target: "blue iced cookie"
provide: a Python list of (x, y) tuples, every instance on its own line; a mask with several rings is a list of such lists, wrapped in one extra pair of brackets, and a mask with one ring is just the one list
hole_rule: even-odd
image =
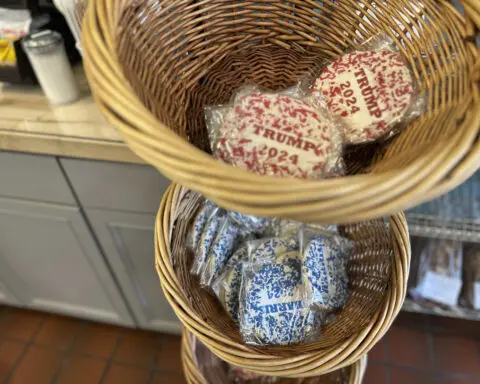
[(205, 224), (204, 230), (195, 251), (195, 258), (194, 263), (192, 269), (192, 273), (198, 275), (202, 270), (206, 261), (212, 245), (217, 235), (220, 226), (225, 219), (224, 217), (212, 216), (206, 225)]
[(238, 226), (226, 217), (224, 219), (208, 252), (201, 275), (201, 285), (210, 286), (213, 280), (220, 274), (232, 255), (235, 247), (238, 242), (239, 228)]
[(259, 217), (251, 215), (241, 213), (233, 211), (228, 211), (227, 215), (248, 233), (252, 233), (258, 235), (263, 235), (268, 229), (270, 225), (272, 220), (271, 218)]
[(206, 201), (196, 217), (192, 229), (191, 241), (192, 249), (195, 250), (198, 246), (204, 232), (206, 228), (208, 222), (218, 208), (215, 204), (209, 201)]
[(249, 242), (249, 261), (253, 263), (264, 261), (274, 261), (288, 253), (295, 251), (298, 253), (299, 249), (299, 242), (297, 236), (289, 236), (285, 237), (276, 237), (258, 240)]
[(247, 258), (248, 251), (246, 245), (244, 245), (236, 251), (229, 260), (222, 273), (214, 282), (213, 288), (219, 300), (225, 309), (236, 323), (238, 324), (239, 310), (239, 298), (242, 281), (243, 270), (244, 262)]
[(303, 228), (304, 224), (300, 222), (294, 220), (286, 219), (275, 218), (272, 223), (272, 232), (274, 236), (279, 237), (293, 236), (297, 236), (298, 232)]
[(333, 237), (319, 235), (312, 238), (306, 245), (303, 251), (303, 264), (302, 268), (305, 279), (305, 285), (310, 294), (312, 299), (312, 303), (329, 310), (340, 308), (344, 306), (348, 297), (348, 279), (346, 265), (351, 248), (346, 240)]
[(247, 267), (249, 272), (244, 275), (244, 285), (242, 293), (242, 307), (240, 319), (240, 328), (243, 339), (247, 344), (268, 345), (286, 345), (303, 342), (309, 338), (315, 325), (315, 316), (305, 303), (301, 272), (301, 262), (296, 255), (297, 251), (293, 251), (293, 258), (288, 254), (274, 262), (257, 265), (250, 263)]

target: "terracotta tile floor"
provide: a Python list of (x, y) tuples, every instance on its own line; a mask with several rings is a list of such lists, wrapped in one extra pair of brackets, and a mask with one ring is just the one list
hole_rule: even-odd
[(185, 384), (180, 359), (180, 337), (105, 325), (37, 312), (4, 307), (0, 307), (0, 384), (144, 384)]
[[(180, 358), (180, 337), (128, 329), (104, 325), (36, 312), (4, 307), (0, 307), (0, 384), (169, 384), (184, 383)], [(402, 313), (384, 339), (372, 350), (364, 384), (467, 384), (480, 383), (480, 322), (471, 322), (412, 314)]]
[(480, 322), (468, 321), (409, 313), (401, 313), (388, 333), (374, 348), (369, 355), (369, 363), (364, 384), (467, 384), (480, 383)]

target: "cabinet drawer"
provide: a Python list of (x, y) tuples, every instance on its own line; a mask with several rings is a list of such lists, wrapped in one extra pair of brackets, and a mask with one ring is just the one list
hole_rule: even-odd
[(87, 208), (96, 208), (136, 212), (156, 213), (163, 194), (170, 182), (159, 174), (155, 169), (149, 166), (71, 159), (61, 159), (62, 164), (71, 183), (82, 205)]
[(1, 177), (0, 188), (0, 196), (22, 199), (72, 205), (76, 204), (70, 189), (63, 175), (55, 157), (45, 156), (31, 155), (0, 151), (0, 173)]

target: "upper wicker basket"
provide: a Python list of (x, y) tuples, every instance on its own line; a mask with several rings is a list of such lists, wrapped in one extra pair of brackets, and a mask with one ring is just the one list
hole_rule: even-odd
[[(202, 193), (225, 208), (265, 216), (284, 216), (303, 221), (346, 223), (391, 214), (435, 197), (457, 186), (477, 169), (480, 156), (480, 90), (480, 50), (475, 41), (480, 25), (480, 1), (462, 0), (464, 15), (448, 0), (385, 0), (381, 1), (333, 0), (255, 1), (199, 0), (91, 0), (84, 19), (83, 38), (86, 71), (95, 98), (108, 120), (121, 131), (126, 142), (142, 158), (173, 180)], [(394, 38), (413, 69), (416, 78), (428, 97), (428, 112), (386, 143), (366, 146), (346, 155), (350, 176), (325, 180), (296, 180), (261, 176), (221, 163), (208, 154), (208, 143), (203, 114), (203, 106), (225, 102), (238, 87), (248, 82), (274, 89), (281, 89), (293, 85), (317, 59), (337, 56), (346, 48), (382, 31)]]

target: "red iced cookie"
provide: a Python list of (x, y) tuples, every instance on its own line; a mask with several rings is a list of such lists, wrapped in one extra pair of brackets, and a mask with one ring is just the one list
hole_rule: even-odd
[(221, 158), (233, 165), (244, 168), (261, 175), (271, 175), (284, 177), (313, 178), (321, 177), (332, 170), (340, 156), (340, 133), (335, 125), (315, 107), (306, 101), (280, 94), (270, 94), (255, 93), (238, 97), (233, 107), (225, 116), (217, 144), (217, 155)]
[(414, 83), (409, 69), (399, 52), (388, 50), (372, 50), (368, 51), (357, 51), (343, 55), (336, 60), (325, 69), (315, 83), (313, 89), (320, 92), (326, 101), (330, 111), (344, 123), (344, 138), (347, 143), (354, 144), (376, 140), (390, 131), (394, 123), (398, 122), (407, 111), (414, 92)]

